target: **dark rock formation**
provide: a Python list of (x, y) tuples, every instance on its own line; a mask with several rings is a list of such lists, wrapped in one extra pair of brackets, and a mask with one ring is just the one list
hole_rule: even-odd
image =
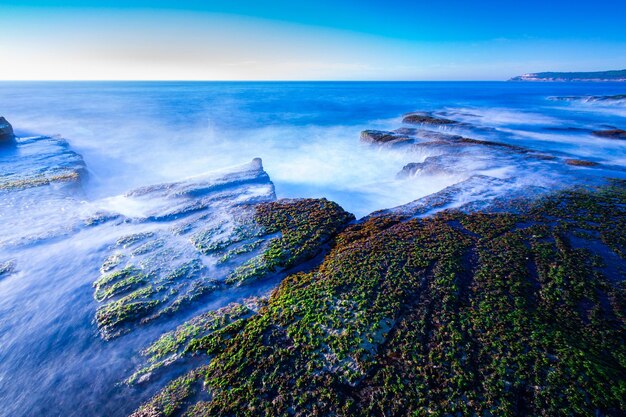
[(415, 173), (423, 167), (423, 163), (410, 163), (406, 165), (405, 165), (399, 173), (398, 172), (398, 177), (406, 177), (414, 175)]
[(591, 161), (576, 159), (566, 159), (565, 162), (567, 164), (573, 166), (587, 167), (591, 167), (599, 165), (598, 163)]
[(394, 130), (393, 132), (401, 135), (405, 135), (419, 139), (434, 141), (453, 141), (462, 139), (462, 136), (441, 131), (423, 130), (425, 129), (403, 127)]
[(626, 139), (626, 131), (625, 131), (621, 129), (611, 129), (607, 130), (603, 130), (597, 131), (592, 132), (593, 135), (599, 137), (603, 138), (616, 139)]
[(372, 144), (387, 145), (406, 144), (412, 141), (412, 139), (405, 135), (398, 134), (393, 132), (373, 130), (366, 130), (361, 132), (360, 138), (361, 142)]
[(12, 274), (15, 270), (16, 265), (14, 260), (9, 260), (8, 261), (4, 261), (4, 262), (0, 261), (0, 279), (1, 279), (8, 276)]
[(529, 151), (525, 148), (517, 146), (499, 142), (480, 140), (468, 138), (462, 138), (458, 141), (461, 143), (476, 145), (480, 145), (494, 147), (499, 147), (508, 149), (513, 150), (519, 152), (525, 152)]
[(457, 161), (459, 157), (448, 155), (440, 155), (438, 156), (433, 156), (427, 157), (422, 163), (410, 163), (404, 166), (397, 176), (401, 178), (412, 176), (419, 172), (420, 173), (428, 175), (433, 175), (442, 174), (450, 171), (450, 168), (446, 166), (446, 161), (451, 159), (453, 163)]
[(431, 113), (425, 112), (416, 112), (414, 113), (410, 113), (404, 116), (402, 122), (410, 124), (420, 124), (437, 126), (448, 125), (454, 125), (459, 123), (455, 121), (448, 119), (435, 116)]
[(0, 145), (9, 143), (13, 142), (15, 138), (12, 126), (4, 117), (0, 117)]

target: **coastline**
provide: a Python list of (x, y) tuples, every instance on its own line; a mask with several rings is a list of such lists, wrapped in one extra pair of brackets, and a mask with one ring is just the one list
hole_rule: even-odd
[[(523, 324), (538, 337), (529, 341), (533, 355), (554, 364), (549, 344), (536, 351), (534, 343), (546, 343), (545, 326), (559, 333), (581, 320), (592, 332), (606, 331), (606, 339), (585, 341), (585, 347), (576, 346), (568, 336), (557, 345), (570, 354), (582, 350), (594, 371), (580, 378), (592, 378), (605, 387), (601, 374), (621, 369), (612, 358), (609, 367), (591, 355), (599, 349), (619, 355), (620, 271), (624, 270), (620, 237), (624, 181), (605, 186), (601, 177), (605, 172), (621, 173), (619, 165), (601, 158), (533, 148), (484, 123), (484, 116), (458, 109), (410, 112), (385, 126), (389, 130), (365, 129), (359, 145), (378, 154), (408, 154), (411, 162), (392, 166), (400, 181), (446, 175), (485, 159), (485, 169), (514, 163), (519, 171), (544, 167), (556, 183), (571, 175), (595, 191), (578, 190), (562, 182), (562, 190), (537, 182), (516, 184), (514, 179), (477, 174), (427, 196), (392, 209), (382, 209), (356, 221), (341, 207), (324, 199), (277, 199), (271, 173), (274, 167), (258, 161), (199, 177), (141, 186), (106, 199), (95, 212), (85, 205), (81, 190), (88, 187), (94, 174), (60, 175), (59, 166), (68, 172), (89, 172), (90, 168), (64, 139), (17, 136), (13, 151), (17, 155), (47, 155), (46, 158), (4, 160), (30, 169), (9, 178), (5, 188), (6, 196), (32, 196), (50, 230), (54, 219), (44, 209), (48, 201), (64, 201), (67, 205), (57, 229), (33, 240), (10, 240), (10, 264), (0, 262), (1, 282), (15, 284), (28, 266), (19, 254), (24, 248), (37, 255), (37, 245), (85, 245), (80, 260), (61, 255), (68, 268), (80, 264), (89, 290), (79, 316), (88, 334), (83, 344), (101, 336), (107, 349), (129, 344), (121, 361), (124, 375), (114, 377), (130, 384), (109, 388), (118, 395), (127, 395), (126, 415), (139, 406), (131, 402), (175, 380), (136, 414), (176, 415), (185, 409), (192, 415), (207, 412), (255, 415), (262, 406), (271, 415), (298, 409), (302, 413), (369, 415), (384, 412), (375, 407), (403, 404), (394, 392), (411, 392), (409, 387), (382, 382), (380, 372), (430, 369), (415, 383), (427, 383), (428, 390), (416, 392), (409, 404), (436, 404), (440, 411), (492, 408), (493, 412), (524, 412), (507, 406), (512, 398), (524, 398), (524, 401), (545, 401), (528, 382), (548, 368), (535, 370), (527, 362), (520, 380), (515, 379), (520, 397), (509, 397), (498, 385), (461, 385), (489, 373), (477, 357), (500, 337), (514, 338), (505, 324), (502, 335), (480, 339), (489, 318), (473, 310), (480, 302), (479, 284), (494, 290), (509, 286), (509, 266), (519, 286), (519, 300), (505, 320), (532, 313), (533, 320)], [(591, 296), (592, 308), (584, 301), (583, 313), (554, 323), (548, 318), (556, 314), (534, 312), (531, 301), (563, 291), (580, 291), (580, 283), (592, 276), (591, 287), (603, 292), (596, 301), (591, 293), (573, 293), (571, 302)], [(423, 353), (409, 353), (407, 342), (440, 353), (464, 345), (444, 338), (460, 330), (474, 374), (456, 373), (444, 356), (436, 360)], [(620, 146), (619, 131), (583, 129), (572, 134), (603, 146)], [(618, 396), (602, 397), (585, 385), (593, 401), (575, 404), (614, 416)], [(422, 320), (432, 330), (444, 326), (440, 337), (415, 332), (410, 323)], [(511, 294), (505, 293), (487, 301), (485, 308), (499, 309)], [(539, 258), (545, 250), (564, 261), (553, 267)], [(558, 371), (574, 375), (582, 370), (566, 360)], [(456, 323), (475, 320), (481, 331), (458, 328)], [(554, 381), (542, 388), (558, 397), (562, 387)], [(504, 268), (499, 280), (484, 272)], [(575, 104), (589, 96), (563, 96)], [(474, 396), (462, 409), (459, 395)], [(520, 263), (524, 255), (532, 257), (535, 266)], [(416, 356), (427, 362), (414, 369)], [(489, 256), (509, 259), (504, 265)], [(349, 139), (359, 146), (358, 133)], [(528, 242), (532, 249), (523, 249), (519, 243)], [(266, 400), (279, 394), (283, 401)], [(310, 403), (302, 405), (298, 398), (308, 398)], [(43, 263), (39, 254), (31, 264)]]

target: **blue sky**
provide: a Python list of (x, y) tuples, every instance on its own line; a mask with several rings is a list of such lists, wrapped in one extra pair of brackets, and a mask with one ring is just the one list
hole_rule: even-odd
[(521, 73), (547, 70), (576, 71), (626, 68), (626, 33), (623, 29), (623, 18), (626, 14), (626, 2), (601, 0), (583, 5), (570, 1), (397, 1), (318, 0), (314, 2), (277, 0), (272, 2), (246, 1), (155, 0), (111, 1), (0, 0), (0, 49), (12, 64), (0, 66), (0, 79), (205, 79), (416, 80), (499, 80)]

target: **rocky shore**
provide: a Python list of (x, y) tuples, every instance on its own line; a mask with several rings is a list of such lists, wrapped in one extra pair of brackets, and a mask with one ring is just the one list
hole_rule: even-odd
[(331, 251), (314, 271), (289, 275), (256, 312), (224, 324), (199, 337), (182, 339), (176, 354), (207, 358), (204, 364), (174, 381), (132, 416), (277, 415), (486, 415), (592, 415), (619, 416), (626, 403), (624, 330), (626, 251), (625, 182), (614, 182), (609, 186), (590, 191), (575, 190), (559, 193), (532, 204), (520, 203), (519, 214), (447, 211), (423, 220), (388, 214), (349, 226), (334, 237)]
[[(134, 382), (175, 363), (188, 363), (191, 358), (202, 364), (173, 381), (132, 416), (279, 415), (311, 416), (420, 415), (590, 415), (619, 416), (626, 403), (624, 331), (625, 320), (626, 234), (626, 182), (617, 180), (591, 190), (574, 189), (551, 193), (527, 189), (516, 197), (441, 211), (461, 193), (511, 185), (504, 180), (490, 177), (474, 177), (439, 193), (395, 209), (383, 210), (356, 222), (342, 220), (325, 234), (329, 250), (310, 271), (289, 273), (267, 299), (244, 302), (193, 320), (158, 340), (145, 351), (147, 361), (128, 382)], [(451, 158), (459, 158), (477, 147), (493, 158), (519, 157), (585, 168), (597, 166), (594, 162), (543, 154), (511, 144), (469, 138), (437, 129), (456, 122), (433, 114), (415, 113), (404, 123), (437, 128), (400, 128), (394, 131), (363, 131), (360, 140), (368, 145), (410, 151), (422, 147), (436, 147), (442, 154), (404, 167), (399, 175), (409, 176), (444, 169)], [(279, 218), (288, 205), (260, 206)], [(434, 210), (436, 215), (418, 218)]]
[[(93, 295), (92, 328), (104, 344), (121, 343), (130, 335), (149, 334), (151, 339), (135, 356), (122, 383), (140, 389), (156, 380), (164, 388), (133, 412), (132, 417), (214, 416), (447, 416), (451, 415), (510, 416), (621, 416), (626, 408), (626, 181), (609, 178), (584, 187), (550, 188), (489, 174), (499, 167), (521, 165), (537, 169), (547, 163), (557, 173), (597, 172), (604, 163), (561, 153), (547, 154), (509, 142), (474, 136), (485, 130), (442, 112), (408, 112), (396, 130), (366, 130), (361, 133), (361, 145), (382, 152), (401, 152), (415, 162), (398, 165), (398, 176), (406, 181), (444, 173), (465, 178), (441, 191), (398, 207), (380, 210), (358, 220), (339, 205), (323, 198), (277, 199), (272, 181), (258, 158), (244, 165), (172, 182), (145, 186), (105, 200), (102, 207), (76, 209), (87, 170), (82, 158), (58, 137), (14, 138), (10, 124), (0, 117), (0, 129), (18, 154), (1, 155), (0, 196), (41, 207), (41, 221), (54, 222), (47, 201), (64, 202), (63, 226), (24, 242), (4, 236), (0, 243), (17, 247), (81, 231), (96, 237), (104, 254), (84, 288)], [(200, 308), (219, 296), (266, 281), (277, 284), (269, 294), (252, 294), (207, 311)], [(622, 139), (622, 131), (616, 128), (585, 131), (588, 137)], [(12, 259), (0, 259), (0, 281), (21, 266)], [(478, 161), (484, 174), (469, 174), (468, 164)], [(173, 327), (159, 326), (172, 317), (183, 317)]]

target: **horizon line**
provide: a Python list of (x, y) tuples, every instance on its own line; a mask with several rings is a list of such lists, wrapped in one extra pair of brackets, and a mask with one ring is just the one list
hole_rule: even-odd
[(234, 79), (230, 80), (212, 79), (0, 79), (0, 82), (277, 82), (286, 83), (291, 82), (295, 83), (300, 82), (318, 83), (331, 82), (355, 83), (360, 82), (385, 82), (389, 83), (418, 82), (511, 82), (511, 79), (495, 79), (487, 80), (475, 79), (453, 80), (437, 80), (419, 79), (413, 80), (409, 79), (403, 80), (387, 80), (383, 79), (377, 80), (343, 80), (339, 79), (317, 80), (304, 79), (298, 80), (288, 79), (284, 80), (274, 79)]

